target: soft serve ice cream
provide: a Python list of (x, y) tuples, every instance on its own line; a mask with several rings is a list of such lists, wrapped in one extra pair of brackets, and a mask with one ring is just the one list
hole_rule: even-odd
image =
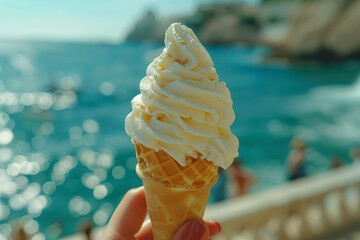
[(231, 132), (230, 127), (235, 119), (230, 92), (224, 82), (220, 82), (211, 58), (190, 28), (175, 22), (167, 30), (165, 36), (165, 47), (161, 55), (148, 66), (146, 74), (140, 84), (141, 93), (132, 100), (133, 111), (127, 116), (125, 123), (126, 132), (137, 142), (156, 150), (163, 150), (176, 160), (182, 167), (187, 165), (187, 156), (194, 158), (200, 157), (207, 160), (220, 167), (227, 168), (238, 154), (237, 150), (239, 144), (238, 140)]
[(229, 91), (224, 83), (219, 81), (210, 56), (190, 29), (176, 22), (167, 29), (165, 36), (165, 48), (160, 56), (151, 63), (147, 70), (147, 74), (140, 83), (141, 94), (136, 96), (132, 101), (133, 111), (127, 116), (125, 124), (126, 132), (132, 137), (138, 162), (136, 169), (138, 175), (143, 181), (147, 208), (151, 221), (154, 240), (171, 240), (177, 230), (183, 223), (193, 219), (202, 219), (206, 207), (211, 188), (218, 178), (218, 167), (227, 168), (237, 154), (238, 140), (230, 131), (230, 126), (235, 118)]

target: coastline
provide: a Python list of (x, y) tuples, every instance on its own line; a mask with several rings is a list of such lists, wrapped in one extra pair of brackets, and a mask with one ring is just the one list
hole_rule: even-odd
[(360, 24), (360, 0), (331, 1), (317, 0), (311, 2), (298, 0), (284, 1), (266, 1), (258, 5), (247, 5), (243, 3), (216, 3), (200, 4), (194, 14), (190, 16), (159, 19), (155, 13), (150, 10), (145, 13), (126, 38), (126, 42), (162, 42), (162, 34), (171, 23), (180, 22), (192, 28), (201, 41), (206, 44), (224, 45), (231, 44), (242, 44), (247, 46), (260, 45), (266, 45), (274, 48), (274, 53), (269, 60), (276, 59), (286, 59), (292, 62), (304, 62), (311, 60), (322, 62), (340, 62), (345, 60), (360, 59), (360, 35), (355, 27)]

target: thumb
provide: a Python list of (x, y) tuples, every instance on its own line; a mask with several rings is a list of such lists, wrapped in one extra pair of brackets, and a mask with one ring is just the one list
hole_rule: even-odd
[(195, 219), (197, 220), (192, 220), (183, 224), (177, 231), (173, 239), (174, 240), (192, 240), (196, 239), (201, 240), (208, 240), (210, 236), (210, 232), (208, 227), (206, 223), (202, 220), (200, 219)]

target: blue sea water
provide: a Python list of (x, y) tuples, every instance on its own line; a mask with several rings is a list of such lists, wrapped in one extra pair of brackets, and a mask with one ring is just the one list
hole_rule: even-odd
[[(41, 238), (54, 239), (61, 235), (71, 234), (79, 230), (86, 220), (96, 225), (104, 225), (114, 209), (129, 188), (140, 186), (141, 182), (135, 172), (136, 159), (133, 145), (124, 130), (124, 119), (131, 110), (130, 100), (139, 92), (139, 82), (145, 74), (146, 67), (162, 50), (162, 45), (126, 43), (117, 45), (72, 43), (8, 42), (0, 42), (0, 236), (11, 236), (11, 228), (17, 220), (26, 225), (24, 230)], [(293, 137), (299, 137), (309, 145), (306, 170), (309, 175), (329, 170), (331, 157), (337, 155), (350, 162), (349, 151), (352, 147), (360, 145), (360, 62), (350, 62), (328, 65), (310, 64), (293, 66), (283, 63), (269, 63), (263, 60), (270, 50), (265, 47), (207, 46), (221, 80), (225, 81), (232, 95), (236, 117), (232, 130), (240, 142), (239, 152), (246, 167), (256, 175), (257, 182), (252, 191), (259, 191), (285, 182), (287, 177), (285, 160), (289, 151), (288, 145)]]

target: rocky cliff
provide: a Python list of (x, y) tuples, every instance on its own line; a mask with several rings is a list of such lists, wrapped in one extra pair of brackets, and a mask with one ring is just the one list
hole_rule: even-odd
[(318, 0), (316, 1), (306, 1), (301, 4), (295, 12), (291, 21), (288, 33), (284, 39), (278, 42), (276, 49), (276, 55), (298, 59), (305, 59), (309, 58), (322, 60), (326, 61), (356, 57), (360, 57), (360, 0)]
[(204, 4), (200, 5), (194, 15), (180, 18), (166, 19), (157, 19), (151, 11), (147, 12), (136, 24), (133, 30), (127, 36), (126, 41), (144, 41), (163, 42), (163, 35), (167, 27), (173, 22), (180, 22), (192, 28), (202, 42), (212, 44), (227, 44), (239, 42), (250, 44), (254, 44), (257, 40), (259, 28), (258, 20), (255, 16), (255, 8), (239, 3), (214, 3), (210, 4)]
[(127, 41), (149, 41), (158, 42), (163, 40), (163, 35), (166, 28), (165, 24), (157, 20), (157, 19), (155, 15), (152, 11), (147, 11), (143, 16), (136, 24), (132, 31), (127, 35), (126, 40)]
[(137, 23), (126, 39), (128, 41), (145, 41), (162, 42), (165, 29), (173, 22), (180, 22), (193, 29), (203, 43), (214, 44), (229, 44), (240, 43), (249, 45), (256, 44), (267, 44), (275, 48), (275, 56), (290, 59), (315, 59), (323, 61), (353, 58), (360, 58), (360, 0), (306, 0), (274, 1), (266, 1), (260, 6), (250, 6), (239, 3), (223, 3), (201, 4), (193, 16), (169, 19), (157, 19), (154, 13), (149, 11)]

